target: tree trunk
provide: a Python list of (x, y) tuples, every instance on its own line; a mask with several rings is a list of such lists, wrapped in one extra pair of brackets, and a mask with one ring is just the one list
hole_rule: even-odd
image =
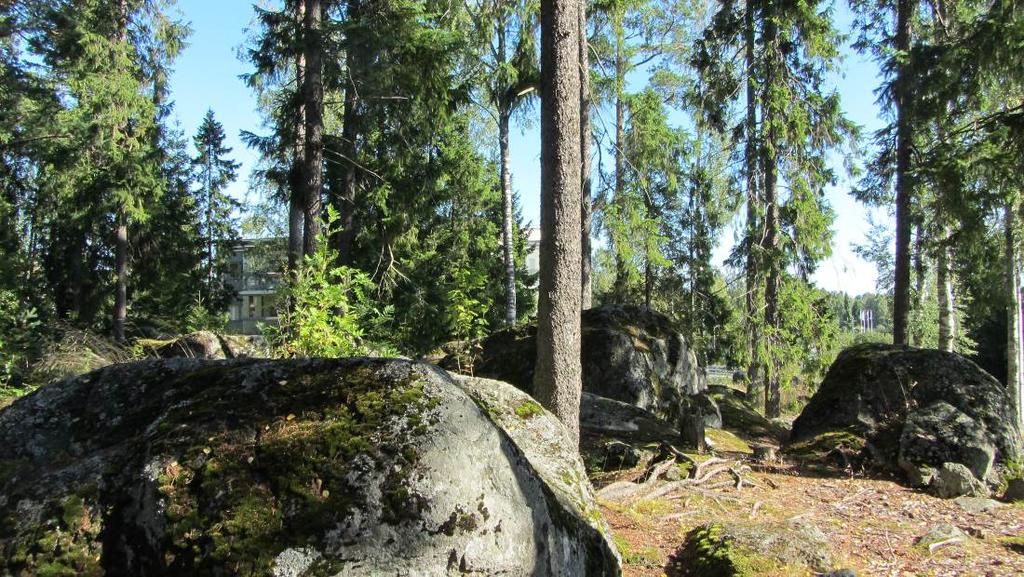
[[(122, 204), (118, 207), (116, 216), (115, 249), (115, 299), (113, 315), (113, 335), (115, 340), (120, 343), (124, 343), (126, 339), (125, 329), (127, 312), (127, 285), (128, 237), (126, 208), (122, 200)], [(119, 0), (118, 42), (123, 43), (127, 42), (129, 13), (127, 4), (127, 0)], [(126, 126), (118, 126), (119, 131), (125, 130)]]
[(587, 34), (587, 23), (586, 2), (580, 2), (580, 47), (579, 51), (581, 80), (580, 101), (580, 110), (581, 192), (582, 196), (581, 233), (581, 309), (586, 310), (592, 308), (592, 276), (591, 235), (593, 211), (591, 191), (591, 160), (590, 156), (591, 136), (589, 70), (589, 50)]
[(125, 330), (127, 310), (127, 269), (128, 243), (127, 220), (124, 207), (120, 207), (117, 212), (116, 221), (115, 266), (116, 275), (115, 300), (113, 319), (113, 335), (115, 340), (120, 343), (125, 342), (126, 338)]
[[(289, 267), (293, 273), (297, 271), (301, 265), (304, 248), (304, 230), (305, 202), (302, 169), (304, 162), (305, 138), (305, 107), (303, 99), (299, 99), (299, 103), (295, 111), (295, 136), (293, 151), (292, 164), (289, 176), (290, 183), (289, 206)], [(305, 57), (304, 51), (299, 51), (296, 57), (296, 85), (298, 91), (304, 85)], [(304, 23), (305, 0), (297, 0), (296, 7), (296, 21), (297, 27)]]
[(915, 275), (914, 282), (915, 287), (913, 303), (914, 318), (918, 318), (919, 322), (913, 324), (911, 332), (912, 345), (916, 347), (924, 347), (923, 320), (922, 316), (924, 309), (924, 303), (926, 299), (927, 285), (927, 267), (924, 243), (924, 231), (923, 222), (919, 220), (916, 224), (913, 261)]
[(505, 272), (506, 308), (505, 322), (509, 326), (515, 325), (517, 316), (516, 274), (514, 256), (514, 238), (513, 234), (514, 216), (513, 196), (510, 172), (510, 151), (509, 142), (510, 102), (501, 102), (499, 116), (499, 139), (500, 173), (503, 201), (502, 236), (503, 253)]
[(1019, 277), (1019, 259), (1016, 234), (1016, 207), (1010, 202), (1004, 208), (1005, 254), (1007, 302), (1007, 390), (1011, 400), (1018, 427), (1024, 426), (1024, 407), (1021, 402), (1024, 397), (1024, 382), (1021, 377), (1022, 338), (1021, 313), (1021, 297)]
[(1021, 402), (1024, 397), (1024, 382), (1021, 375), (1022, 362), (1021, 290), (1019, 278), (1019, 254), (1018, 249), (1016, 207), (1009, 203), (1004, 207), (1005, 249), (1007, 276), (1008, 305), (1007, 310), (1007, 381), (1008, 389), (1015, 412), (1018, 427), (1024, 425), (1024, 407)]
[(765, 213), (764, 247), (762, 253), (767, 263), (767, 273), (764, 291), (765, 309), (765, 327), (768, 334), (768, 355), (765, 371), (765, 413), (770, 419), (781, 415), (781, 387), (778, 358), (779, 334), (779, 294), (781, 278), (781, 265), (779, 261), (778, 240), (779, 219), (777, 191), (777, 155), (775, 147), (779, 140), (776, 127), (781, 121), (780, 117), (783, 113), (779, 104), (770, 94), (771, 87), (778, 81), (777, 66), (777, 26), (771, 18), (765, 18), (764, 39), (766, 58), (763, 104), (766, 112), (764, 122), (768, 129), (766, 141), (761, 143), (762, 167), (764, 174), (763, 196)]
[(305, 128), (303, 181), (304, 187), (304, 219), (305, 227), (303, 251), (308, 255), (316, 252), (318, 239), (321, 229), (321, 199), (323, 183), (323, 85), (322, 52), (323, 48), (321, 28), (322, 18), (321, 0), (306, 0), (306, 10), (303, 18), (304, 22), (303, 49), (306, 67), (303, 79), (303, 99), (305, 107)]
[[(353, 247), (357, 231), (356, 205), (360, 175), (357, 144), (359, 115), (358, 110), (359, 102), (357, 86), (362, 68), (359, 42), (349, 39), (345, 51), (346, 76), (342, 134), (340, 147), (341, 160), (344, 164), (341, 193), (334, 199), (334, 206), (339, 215), (339, 230), (336, 234), (335, 241), (341, 264), (350, 265), (354, 263)], [(359, 0), (347, 0), (347, 18), (350, 23), (357, 23), (361, 18), (362, 5)]]
[(757, 308), (761, 291), (758, 285), (758, 249), (762, 240), (758, 232), (758, 214), (759, 210), (758, 187), (758, 170), (756, 109), (757, 105), (756, 88), (756, 80), (754, 76), (755, 54), (755, 27), (752, 0), (747, 0), (744, 18), (745, 60), (746, 74), (745, 160), (747, 216), (746, 232), (747, 240), (745, 305), (746, 303), (747, 348), (749, 363), (747, 372), (748, 388), (747, 392), (750, 402), (757, 406), (761, 405), (762, 387), (759, 379), (758, 370), (760, 361), (757, 357), (760, 337), (760, 328)]
[(939, 250), (936, 261), (937, 273), (937, 284), (939, 311), (939, 317), (938, 322), (939, 326), (938, 345), (940, 350), (953, 352), (955, 347), (956, 333), (956, 318), (952, 276), (949, 259), (949, 248), (943, 245)]
[[(625, 121), (625, 73), (626, 65), (623, 45), (625, 41), (623, 24), (617, 11), (614, 20), (616, 42), (615, 53), (615, 154), (614, 169), (615, 173), (613, 201), (621, 208), (625, 191), (624, 125)], [(621, 257), (617, 246), (615, 260), (616, 274), (614, 284), (614, 292), (619, 299), (623, 298), (626, 292), (628, 271), (627, 264)]]
[[(207, 243), (207, 289), (212, 290), (214, 279), (214, 250), (213, 225), (213, 191), (212, 187), (213, 163), (211, 147), (207, 147), (206, 156), (206, 211), (205, 211)], [(212, 294), (206, 296), (212, 303)]]
[[(909, 69), (905, 62), (897, 66), (896, 91), (896, 101), (897, 117), (895, 185), (896, 203), (896, 212), (893, 320), (893, 342), (898, 345), (908, 345), (908, 336), (910, 305), (911, 223), (912, 186), (910, 175), (912, 128), (910, 114), (910, 96), (907, 80)], [(897, 24), (894, 48), (906, 55), (910, 48), (912, 0), (897, 0)]]
[(537, 358), (534, 382), (537, 399), (563, 422), (576, 445), (579, 439), (579, 405), (581, 393), (580, 329), (581, 299), (581, 204), (580, 113), (579, 0), (541, 0), (541, 64), (542, 80), (541, 115), (541, 227), (542, 231), (537, 340)]

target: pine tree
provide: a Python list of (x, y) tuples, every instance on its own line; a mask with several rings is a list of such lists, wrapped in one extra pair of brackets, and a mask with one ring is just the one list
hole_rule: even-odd
[(542, 75), (541, 130), (542, 183), (541, 188), (541, 267), (537, 338), (537, 358), (534, 382), (537, 400), (562, 420), (575, 444), (579, 439), (579, 406), (582, 390), (580, 356), (581, 272), (581, 188), (580, 104), (581, 82), (588, 82), (580, 68), (579, 37), (582, 33), (578, 1), (543, 0), (541, 6), (541, 71)]

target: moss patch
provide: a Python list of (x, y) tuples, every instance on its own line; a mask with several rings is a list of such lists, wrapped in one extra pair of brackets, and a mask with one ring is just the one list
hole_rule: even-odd
[(717, 429), (709, 428), (705, 430), (705, 435), (711, 446), (715, 451), (732, 453), (753, 454), (753, 449), (745, 441), (732, 432), (722, 429)]
[(526, 401), (515, 408), (515, 415), (522, 419), (528, 419), (543, 413), (543, 408), (537, 403), (533, 401)]
[(802, 441), (788, 445), (785, 450), (788, 455), (796, 459), (804, 461), (824, 461), (829, 454), (837, 450), (847, 453), (860, 453), (865, 447), (865, 439), (848, 431), (830, 431)]
[(768, 574), (779, 575), (797, 575), (797, 572), (789, 572), (779, 563), (738, 546), (727, 537), (719, 525), (710, 524), (696, 527), (687, 534), (682, 549), (676, 554), (675, 563), (682, 571), (681, 575), (696, 577), (754, 577)]

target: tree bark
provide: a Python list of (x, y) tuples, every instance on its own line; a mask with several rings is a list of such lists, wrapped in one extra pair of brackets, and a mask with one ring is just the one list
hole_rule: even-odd
[(758, 284), (758, 251), (761, 241), (758, 229), (759, 200), (758, 195), (758, 163), (756, 109), (757, 105), (756, 86), (756, 79), (754, 75), (755, 57), (755, 33), (753, 0), (747, 0), (744, 18), (745, 62), (746, 72), (745, 161), (746, 195), (747, 210), (746, 223), (747, 248), (745, 277), (746, 281), (746, 322), (748, 339), (747, 348), (749, 363), (747, 373), (749, 400), (756, 406), (760, 405), (763, 388), (759, 380), (759, 368), (758, 349), (760, 337), (760, 330), (757, 307), (761, 290)]
[(541, 0), (541, 62), (542, 84), (541, 113), (541, 223), (542, 235), (537, 340), (537, 358), (534, 382), (537, 399), (564, 423), (575, 445), (579, 440), (579, 405), (581, 393), (580, 328), (581, 300), (581, 215), (580, 102), (581, 80), (579, 54), (579, 0)]
[(592, 308), (592, 274), (591, 235), (593, 212), (591, 184), (591, 160), (590, 155), (591, 138), (589, 68), (589, 50), (587, 32), (587, 21), (586, 2), (580, 2), (580, 47), (579, 51), (581, 80), (580, 87), (580, 135), (582, 212), (581, 217), (581, 309), (586, 310)]
[(115, 265), (116, 276), (115, 301), (113, 319), (113, 335), (116, 342), (123, 343), (126, 339), (126, 333), (125, 329), (127, 312), (127, 266), (128, 244), (127, 219), (123, 205), (118, 209), (116, 220)]
[(321, 231), (321, 217), (323, 178), (323, 104), (322, 29), (322, 9), (321, 0), (305, 0), (303, 51), (305, 55), (305, 73), (303, 77), (303, 99), (305, 108), (304, 161), (303, 169), (304, 199), (304, 254), (310, 255), (316, 251), (318, 239)]
[(778, 302), (781, 278), (781, 268), (778, 251), (778, 234), (779, 222), (777, 188), (777, 155), (775, 147), (779, 140), (776, 127), (781, 121), (779, 117), (783, 113), (779, 104), (770, 94), (771, 87), (778, 81), (777, 66), (777, 25), (769, 18), (765, 18), (764, 39), (766, 60), (763, 102), (766, 111), (764, 122), (768, 128), (767, 137), (761, 144), (761, 157), (764, 174), (763, 196), (765, 212), (764, 248), (761, 252), (767, 262), (767, 275), (764, 289), (765, 311), (765, 327), (768, 334), (768, 355), (765, 371), (765, 413), (770, 419), (781, 415), (781, 386), (778, 361), (779, 329), (779, 306)]
[[(299, 98), (295, 113), (295, 131), (292, 164), (289, 176), (290, 183), (289, 204), (289, 241), (288, 256), (290, 272), (295, 273), (301, 265), (304, 248), (304, 233), (305, 202), (302, 169), (304, 162), (305, 138), (305, 108), (304, 99)], [(296, 56), (295, 82), (297, 91), (304, 87), (305, 53), (301, 49)], [(296, 29), (304, 25), (305, 0), (296, 0)]]
[[(514, 219), (513, 193), (511, 183), (510, 164), (509, 129), (511, 110), (511, 103), (504, 101), (500, 104), (499, 117), (499, 137), (500, 175), (503, 201), (502, 234), (503, 255), (505, 271), (506, 309), (505, 321), (508, 326), (514, 325), (517, 317), (516, 275), (514, 255), (514, 237), (513, 233)], [(499, 44), (504, 44), (504, 35), (500, 36)], [(504, 54), (503, 46), (499, 49)]]
[(1021, 377), (1022, 355), (1021, 297), (1019, 277), (1019, 258), (1016, 231), (1016, 207), (1008, 202), (1004, 208), (1004, 252), (1006, 272), (1007, 308), (1007, 339), (1006, 343), (1007, 367), (1007, 391), (1010, 397), (1018, 427), (1024, 426), (1024, 407), (1021, 402), (1024, 397), (1024, 382)]
[[(895, 81), (897, 118), (895, 183), (896, 207), (893, 321), (893, 342), (898, 345), (908, 345), (908, 336), (910, 305), (911, 225), (912, 184), (910, 178), (912, 128), (910, 114), (910, 97), (907, 82), (909, 69), (906, 63), (900, 63), (897, 69), (897, 77)], [(897, 0), (897, 25), (895, 39), (895, 49), (903, 54), (907, 54), (910, 47), (912, 0)]]
[(940, 350), (951, 352), (955, 350), (956, 326), (956, 318), (952, 276), (949, 259), (949, 247), (943, 246), (939, 248), (936, 261), (937, 275), (937, 286), (939, 310), (939, 317), (938, 322), (939, 326), (938, 345)]

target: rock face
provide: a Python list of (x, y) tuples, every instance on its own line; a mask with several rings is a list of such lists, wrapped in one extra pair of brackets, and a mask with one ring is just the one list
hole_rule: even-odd
[(1009, 399), (1002, 385), (972, 362), (955, 353), (879, 344), (862, 344), (844, 350), (830, 368), (822, 384), (793, 425), (792, 437), (795, 442), (807, 444), (820, 437), (840, 434), (863, 439), (864, 452), (875, 464), (907, 472), (914, 481), (924, 481), (923, 469), (941, 467), (945, 462), (962, 463), (979, 478), (985, 478), (994, 461), (1017, 460), (1021, 455), (1021, 436), (1015, 425)]
[(910, 474), (922, 467), (932, 466), (936, 463), (954, 462), (964, 464), (977, 479), (985, 479), (989, 473), (995, 457), (996, 449), (986, 434), (984, 427), (979, 427), (976, 421), (944, 401), (935, 401), (926, 407), (912, 412), (908, 415), (899, 443), (898, 465)]
[[(673, 423), (677, 422), (680, 414), (680, 404), (685, 396), (697, 394), (706, 388), (704, 376), (684, 338), (674, 330), (668, 317), (639, 307), (625, 306), (605, 306), (584, 311), (582, 315), (582, 353), (583, 385), (586, 392), (627, 403), (651, 411)], [(534, 366), (536, 355), (535, 324), (496, 333), (480, 342), (473, 356), (473, 374), (508, 382), (529, 393), (532, 389)], [(449, 370), (458, 369), (454, 357), (449, 357), (441, 364)]]
[[(564, 452), (569, 445), (548, 413), (531, 411), (527, 425), (504, 432), (498, 424), (507, 421), (482, 410), (484, 394), (473, 396), (436, 368), (413, 362), (389, 360), (202, 361), (181, 359), (114, 366), (38, 390), (0, 413), (0, 574), (154, 575), (445, 575), (463, 573), (521, 575), (619, 575), (616, 554), (603, 535), (581, 466)], [(547, 442), (541, 452), (519, 448), (522, 438)], [(502, 403), (487, 401), (501, 415)]]

